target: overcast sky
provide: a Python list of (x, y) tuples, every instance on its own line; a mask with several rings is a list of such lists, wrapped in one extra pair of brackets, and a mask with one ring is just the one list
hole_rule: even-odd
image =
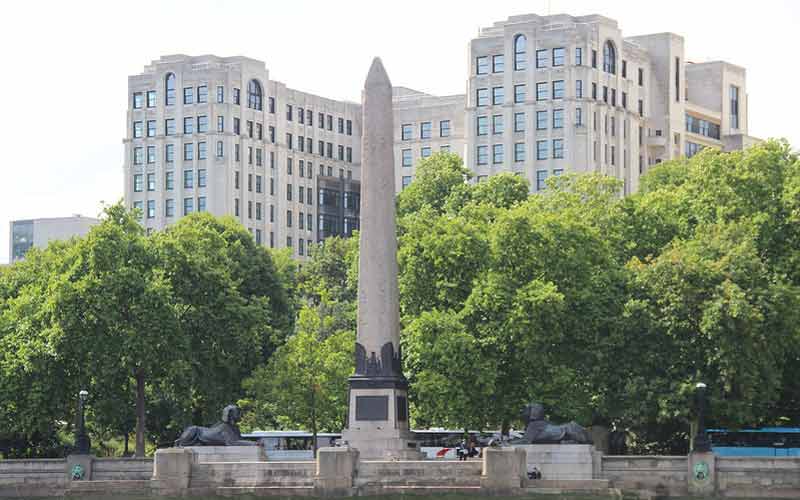
[(111, 203), (123, 197), (122, 171), (128, 75), (139, 73), (148, 62), (168, 53), (242, 55), (265, 61), (271, 77), (297, 89), (332, 98), (357, 101), (372, 56), (381, 56), (393, 83), (437, 94), (465, 92), (468, 41), (483, 27), (516, 14), (601, 14), (617, 20), (625, 36), (670, 31), (685, 37), (687, 60), (697, 62), (721, 59), (746, 67), (750, 134), (759, 137), (785, 137), (800, 148), (800, 128), (797, 83), (800, 79), (800, 66), (796, 59), (800, 1), (676, 0), (665, 1), (529, 0), (405, 0), (398, 2), (376, 0), (194, 1), (58, 1), (13, 0), (4, 2), (0, 25), (2, 119), (0, 123), (0, 264), (8, 261), (9, 220), (99, 213), (103, 202)]

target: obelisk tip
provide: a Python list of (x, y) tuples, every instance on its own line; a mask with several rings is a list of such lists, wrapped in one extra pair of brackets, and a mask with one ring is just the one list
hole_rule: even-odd
[(365, 84), (365, 88), (368, 88), (378, 86), (391, 86), (391, 82), (380, 58), (375, 56), (369, 70)]

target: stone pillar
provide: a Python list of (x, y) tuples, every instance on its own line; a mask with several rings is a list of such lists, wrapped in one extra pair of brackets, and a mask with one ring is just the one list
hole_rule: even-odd
[(395, 202), (394, 135), (391, 82), (379, 58), (375, 58), (368, 73), (363, 92), (363, 117), (358, 296), (357, 331), (355, 350), (355, 373), (349, 380), (348, 422), (341, 438), (359, 451), (363, 459), (423, 459), (409, 426), (408, 403), (407, 395), (408, 383), (403, 374), (399, 334), (399, 302)]
[(518, 493), (524, 487), (527, 477), (526, 454), (524, 450), (516, 448), (502, 448), (488, 447), (483, 449), (483, 467), (481, 479), (481, 488), (491, 493), (510, 494)]
[(188, 489), (191, 475), (191, 467), (195, 460), (196, 455), (192, 450), (184, 448), (166, 448), (157, 450), (155, 454), (153, 480), (155, 490), (162, 494), (171, 495), (175, 494), (180, 495)]
[(66, 462), (66, 473), (69, 481), (79, 481), (81, 480), (88, 481), (92, 479), (92, 468), (95, 457), (91, 455), (79, 454), (72, 454), (67, 457)]
[(325, 447), (317, 450), (317, 468), (314, 480), (315, 492), (318, 496), (352, 496), (353, 480), (356, 473), (359, 455), (358, 450), (348, 447)]
[(712, 452), (691, 452), (688, 457), (688, 490), (690, 495), (699, 496), (715, 496), (717, 488), (715, 456)]

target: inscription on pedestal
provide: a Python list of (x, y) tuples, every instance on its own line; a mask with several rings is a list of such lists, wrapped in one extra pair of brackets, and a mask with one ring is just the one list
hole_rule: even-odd
[(383, 395), (381, 396), (356, 396), (356, 420), (363, 421), (388, 421), (388, 396)]

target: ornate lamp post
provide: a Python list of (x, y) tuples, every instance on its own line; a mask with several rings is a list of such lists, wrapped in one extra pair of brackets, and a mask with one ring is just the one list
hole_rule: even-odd
[(75, 445), (77, 454), (83, 455), (87, 455), (90, 453), (91, 443), (85, 428), (85, 403), (88, 398), (89, 393), (85, 390), (81, 390), (78, 395), (78, 424), (75, 435)]
[(711, 443), (707, 435), (705, 424), (706, 402), (706, 389), (707, 387), (705, 383), (700, 382), (696, 384), (696, 400), (698, 420), (697, 431), (694, 440), (693, 452), (711, 452)]

